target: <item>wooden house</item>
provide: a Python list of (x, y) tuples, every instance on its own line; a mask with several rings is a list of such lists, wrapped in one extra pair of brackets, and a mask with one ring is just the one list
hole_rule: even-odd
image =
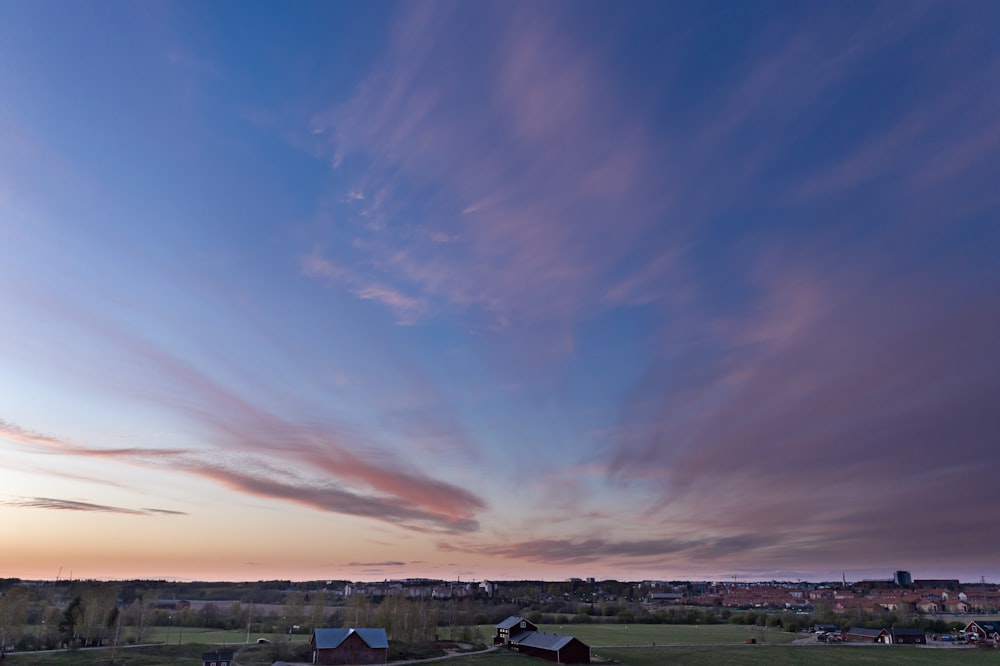
[(310, 638), (312, 663), (328, 665), (355, 664), (386, 664), (388, 656), (388, 642), (385, 628), (316, 628)]
[(493, 640), (494, 645), (509, 645), (511, 636), (524, 631), (538, 631), (538, 627), (535, 624), (520, 616), (510, 616), (500, 623), (496, 625), (496, 632)]
[(986, 620), (977, 619), (968, 623), (964, 630), (967, 635), (974, 635), (977, 640), (1000, 640), (1000, 621)]

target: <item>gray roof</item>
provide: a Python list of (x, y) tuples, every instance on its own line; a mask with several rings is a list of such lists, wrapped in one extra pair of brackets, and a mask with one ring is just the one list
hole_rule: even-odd
[(970, 621), (969, 625), (975, 624), (984, 630), (989, 633), (1000, 632), (1000, 622), (989, 620), (980, 620), (978, 619)]
[(857, 635), (861, 635), (875, 637), (879, 636), (885, 630), (880, 628), (851, 627), (846, 629), (846, 633)]
[(531, 631), (527, 631), (519, 633), (511, 639), (513, 643), (526, 646), (555, 651), (560, 650), (575, 638), (571, 636), (565, 636), (552, 633)]
[(389, 648), (385, 628), (318, 628), (314, 630), (316, 649), (330, 649), (339, 647), (351, 633), (357, 633), (370, 648)]
[(512, 615), (496, 625), (497, 628), (504, 629), (510, 629), (515, 627), (519, 625), (521, 621), (527, 621), (524, 617)]
[(906, 627), (902, 627), (898, 628), (894, 628), (890, 629), (890, 632), (895, 635), (906, 636), (922, 636), (926, 633), (923, 629)]

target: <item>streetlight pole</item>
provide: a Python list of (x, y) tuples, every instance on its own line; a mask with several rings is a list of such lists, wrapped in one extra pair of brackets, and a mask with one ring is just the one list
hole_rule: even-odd
[(249, 612), (248, 617), (246, 639), (246, 643), (249, 644), (250, 642), (250, 630), (252, 619), (253, 606), (252, 604)]

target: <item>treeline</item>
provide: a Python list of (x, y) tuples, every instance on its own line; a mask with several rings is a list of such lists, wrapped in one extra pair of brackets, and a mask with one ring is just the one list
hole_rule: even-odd
[[(728, 623), (769, 627), (794, 632), (820, 624), (880, 627), (918, 627), (933, 633), (945, 633), (962, 624), (920, 615), (907, 603), (890, 612), (837, 614), (821, 603), (813, 614), (676, 605), (663, 607), (631, 600), (628, 585), (613, 591), (622, 595), (594, 595), (593, 587), (575, 582), (509, 586), (508, 593), (490, 597), (483, 595), (439, 600), (392, 595), (377, 598), (355, 595), (346, 599), (313, 584), (284, 582), (179, 584), (163, 581), (62, 581), (58, 583), (26, 584), (16, 579), (0, 581), (0, 648), (25, 650), (143, 643), (150, 641), (156, 627), (200, 627), (244, 631), (253, 636), (308, 635), (317, 627), (385, 627), (391, 643), (411, 645), (432, 642), (440, 636), (477, 644), (484, 636), (476, 626), (489, 628), (510, 615), (523, 615), (535, 623), (706, 624)], [(196, 601), (191, 608), (157, 608), (157, 601), (164, 599)]]
[(835, 626), (839, 629), (851, 627), (866, 627), (875, 628), (898, 627), (918, 628), (930, 633), (947, 633), (964, 628), (967, 623), (959, 621), (948, 622), (939, 618), (909, 615), (894, 612), (874, 613), (852, 613), (848, 615), (839, 615), (832, 617), (824, 615), (802, 615), (795, 613), (759, 613), (752, 611), (736, 613), (731, 616), (729, 621), (736, 624), (764, 626), (795, 632), (822, 624)]

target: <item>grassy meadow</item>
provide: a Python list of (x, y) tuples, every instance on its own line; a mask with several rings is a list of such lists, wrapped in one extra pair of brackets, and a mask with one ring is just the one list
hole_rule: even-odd
[[(539, 624), (539, 630), (573, 636), (591, 646), (647, 646), (669, 644), (693, 644), (704, 645), (727, 644), (743, 644), (748, 637), (755, 637), (759, 643), (788, 644), (801, 636), (778, 629), (725, 624), (708, 625), (590, 624)], [(461, 641), (463, 636), (469, 636), (481, 643), (490, 644), (495, 631), (493, 625), (484, 625), (477, 627), (470, 627), (468, 631), (458, 626), (452, 634), (447, 627), (439, 629), (438, 634), (440, 639)]]
[(569, 624), (565, 625), (539, 625), (542, 631), (574, 636), (590, 646), (626, 646), (676, 644), (742, 644), (750, 637), (754, 637), (760, 643), (788, 644), (795, 640), (799, 635), (772, 628), (726, 624), (702, 625), (634, 624), (627, 625), (615, 624)]
[(201, 666), (201, 653), (219, 648), (205, 644), (185, 643), (181, 645), (149, 646), (138, 648), (121, 648), (116, 651), (114, 661), (111, 660), (112, 651), (103, 649), (90, 649), (71, 651), (7, 654), (2, 666), (103, 666), (113, 664), (117, 666), (159, 666), (167, 664), (191, 664)]
[[(226, 630), (198, 627), (165, 627), (157, 626), (145, 628), (143, 635), (143, 643), (161, 643), (174, 644), (180, 643), (224, 644), (244, 644), (248, 638), (245, 630)], [(250, 641), (255, 642), (258, 638), (263, 637), (269, 639), (273, 637), (269, 634), (250, 633)]]
[[(837, 645), (794, 646), (786, 645), (769, 645), (618, 647), (596, 649), (595, 663), (626, 666), (657, 666), (673, 664), (695, 666), (716, 666), (726, 664), (772, 666), (795, 665), (822, 666), (896, 664), (927, 666), (1000, 664), (1000, 653), (994, 650), (949, 648), (933, 649), (904, 646), (859, 646)], [(185, 643), (181, 645), (156, 646), (118, 650), (113, 663), (108, 650), (82, 650), (70, 652), (7, 655), (4, 666), (111, 666), (165, 666), (169, 664), (190, 664), (200, 666), (200, 653), (217, 648), (205, 644)], [(524, 655), (513, 654), (501, 650), (488, 654), (457, 657), (443, 662), (451, 666), (528, 666), (549, 663)], [(251, 645), (235, 648), (240, 666), (268, 666), (273, 662), (268, 646)]]
[[(921, 666), (1000, 664), (1000, 651), (974, 648), (925, 648), (910, 646), (790, 645), (799, 635), (772, 629), (734, 625), (626, 625), (540, 625), (541, 630), (576, 636), (594, 649), (596, 663), (630, 666), (657, 666), (673, 664), (716, 666), (720, 664), (834, 666), (844, 664), (902, 664)], [(111, 662), (111, 650), (79, 650), (71, 652), (8, 654), (2, 666), (117, 666), (160, 666), (168, 664), (200, 664), (200, 654), (226, 644), (237, 653), (237, 661), (242, 666), (271, 666), (275, 645), (244, 645), (246, 633), (187, 627), (183, 632), (158, 628), (149, 635), (151, 640), (170, 641), (160, 645), (136, 648), (119, 648)], [(461, 656), (445, 661), (449, 666), (531, 666), (549, 662), (499, 650), (490, 654)], [(455, 628), (456, 640), (462, 635), (490, 643), (493, 626)], [(305, 636), (293, 636), (286, 646), (291, 649), (304, 644)], [(449, 629), (443, 628), (438, 631), (440, 639), (449, 639)], [(744, 644), (747, 637), (757, 638), (757, 645)], [(252, 642), (260, 636), (251, 633)]]
[[(963, 649), (931, 649), (906, 646), (795, 646), (787, 645), (755, 645), (733, 646), (612, 648), (596, 650), (595, 664), (630, 666), (661, 666), (674, 664), (688, 666), (718, 666), (722, 664), (772, 666), (825, 666), (898, 664), (912, 666), (958, 666), (1000, 663), (1000, 654), (993, 650)], [(511, 654), (501, 650), (490, 654), (461, 657), (446, 661), (449, 666), (527, 666), (550, 663), (524, 655)]]
[(928, 666), (992, 664), (1000, 663), (1000, 654), (993, 650), (967, 649), (939, 649), (910, 646), (888, 646), (814, 645), (804, 646), (782, 645), (746, 645), (742, 646), (627, 648), (600, 649), (595, 651), (599, 658), (625, 666), (657, 666), (673, 664), (692, 666), (715, 666), (729, 664), (769, 666), (798, 665), (819, 666), (901, 664), (912, 666)]

